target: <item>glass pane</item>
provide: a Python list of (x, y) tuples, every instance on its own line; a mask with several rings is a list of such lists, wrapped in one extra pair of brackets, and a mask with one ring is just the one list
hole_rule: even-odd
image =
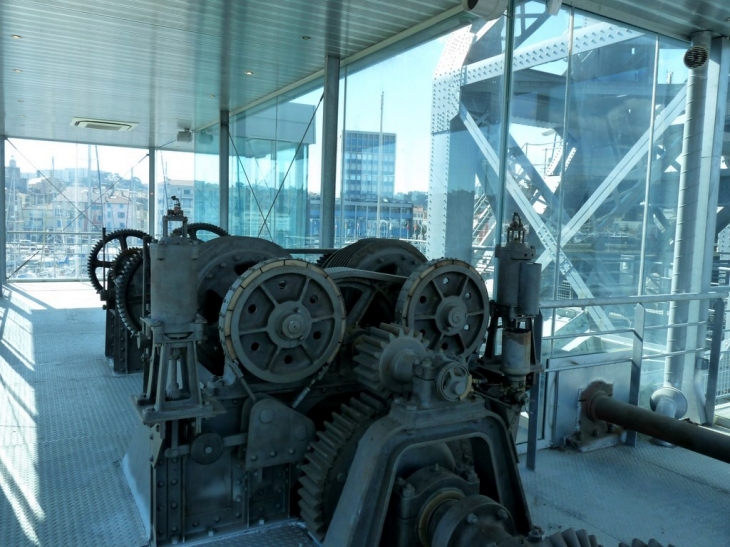
[[(146, 150), (56, 142), (9, 139), (5, 141), (6, 167), (7, 278), (11, 281), (22, 279), (83, 279), (87, 277), (87, 260), (94, 244), (101, 239), (103, 228), (109, 233), (120, 230), (148, 231), (148, 156)], [(106, 251), (112, 254), (119, 250), (110, 244)]]
[(341, 183), (336, 213), (337, 222), (336, 241), (340, 247), (359, 239), (375, 237), (406, 240), (422, 252), (426, 252), (428, 233), (428, 197), (430, 180), (431, 122), (434, 74), (450, 38), (446, 36), (425, 43), (358, 72), (346, 74), (344, 126), (341, 145), (344, 155), (342, 162)]
[(286, 248), (317, 247), (319, 238), (319, 200), (308, 194), (311, 187), (318, 189), (321, 169), (321, 108), (322, 88), (292, 100), (279, 99), (271, 106), (243, 113), (231, 120), (230, 211), (230, 230), (233, 234), (260, 237), (274, 242)]

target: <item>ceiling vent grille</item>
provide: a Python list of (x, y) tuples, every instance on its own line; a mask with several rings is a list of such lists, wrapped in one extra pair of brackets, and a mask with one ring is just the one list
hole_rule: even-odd
[(126, 122), (107, 120), (74, 117), (72, 120), (71, 125), (76, 127), (110, 131), (129, 131), (135, 128), (139, 124), (136, 122)]

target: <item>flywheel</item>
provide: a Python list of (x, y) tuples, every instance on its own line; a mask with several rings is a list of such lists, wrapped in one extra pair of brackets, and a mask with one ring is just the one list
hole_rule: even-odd
[(413, 272), (404, 284), (399, 294), (395, 314), (396, 322), (421, 333), (429, 342), (429, 349), (446, 352), (456, 356), (466, 355), (477, 349), (481, 343), (487, 330), (489, 318), (489, 296), (485, 283), (477, 271), (467, 263), (454, 259), (437, 259), (424, 264)]
[(220, 312), (219, 333), (223, 350), (228, 358), (242, 365), (246, 370), (262, 380), (277, 383), (295, 382), (310, 376), (335, 357), (342, 341), (345, 329), (345, 309), (338, 287), (325, 271), (313, 264), (297, 259), (273, 259), (255, 265), (239, 277), (226, 294)]

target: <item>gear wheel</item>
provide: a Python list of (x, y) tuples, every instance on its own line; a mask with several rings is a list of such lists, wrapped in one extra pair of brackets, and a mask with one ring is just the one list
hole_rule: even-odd
[[(198, 237), (198, 232), (207, 232), (220, 237), (228, 236), (230, 234), (224, 229), (211, 223), (191, 223), (187, 225), (187, 234), (191, 240), (198, 241), (207, 241), (213, 238), (211, 237), (206, 237), (202, 238)], [(181, 235), (182, 231), (181, 226), (172, 230), (172, 235)]]
[(87, 273), (93, 287), (99, 292), (106, 290), (99, 276), (99, 269), (109, 269), (113, 266), (113, 262), (117, 255), (130, 248), (129, 240), (139, 239), (139, 246), (141, 246), (142, 240), (146, 237), (150, 237), (146, 233), (140, 230), (130, 229), (123, 229), (108, 233), (94, 245), (90, 252), (87, 263)]
[(340, 412), (333, 412), (331, 422), (325, 422), (324, 430), (317, 432), (318, 440), (310, 444), (310, 450), (305, 457), (307, 461), (302, 467), (301, 488), (299, 488), (301, 516), (312, 534), (319, 540), (323, 539), (340, 497), (351, 465), (355, 457), (359, 440), (365, 433), (372, 423), (384, 415), (386, 411), (385, 405), (377, 399), (363, 392), (358, 399), (352, 398), (348, 404), (342, 404)]
[[(648, 543), (644, 543), (644, 542), (638, 539), (634, 539), (630, 545), (623, 542), (619, 544), (619, 547), (663, 547), (663, 545), (651, 538)], [(667, 547), (675, 547), (671, 544), (668, 544)]]
[(403, 393), (409, 391), (411, 386), (412, 366), (415, 359), (426, 357), (428, 349), (428, 343), (419, 332), (394, 324), (381, 323), (379, 327), (370, 327), (357, 343), (354, 361), (358, 363), (354, 371), (360, 382), (369, 389), (379, 395), (386, 397), (393, 393)]
[(601, 547), (598, 543), (597, 539), (594, 535), (590, 535), (583, 529), (575, 530), (571, 528), (558, 532), (544, 539), (539, 545), (546, 547)]
[(122, 273), (126, 264), (136, 256), (142, 252), (142, 249), (137, 247), (133, 247), (124, 250), (120, 252), (114, 260), (112, 265), (111, 272), (114, 279), (118, 278)]
[(476, 270), (465, 262), (454, 259), (436, 259), (424, 264), (410, 274), (400, 291), (395, 311), (395, 321), (405, 326), (421, 332), (429, 341), (429, 348), (435, 351), (441, 351), (452, 354), (458, 357), (469, 354), (476, 350), (482, 342), (488, 326), (489, 316), (489, 296), (484, 281)]
[[(142, 328), (141, 317), (145, 315), (143, 305), (143, 263), (144, 265), (143, 254), (139, 252), (127, 260), (121, 273), (115, 280), (116, 289), (115, 294), (117, 311), (122, 322), (129, 331), (134, 334), (141, 332)], [(148, 286), (146, 291), (149, 296), (149, 286)]]

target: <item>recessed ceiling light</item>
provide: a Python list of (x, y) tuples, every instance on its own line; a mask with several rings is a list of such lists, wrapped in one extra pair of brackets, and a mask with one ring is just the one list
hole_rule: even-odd
[(245, 74), (249, 76), (254, 74), (253, 73), (253, 72), (249, 70), (244, 72), (246, 73)]
[(311, 37), (307, 35), (305, 35), (301, 37), (303, 38), (302, 39), (306, 41), (311, 39)]
[(20, 118), (25, 118), (25, 115), (20, 115)]
[(22, 37), (23, 36), (16, 34), (14, 34), (10, 36), (14, 39), (21, 39)]
[(210, 98), (214, 98), (217, 96), (214, 94), (210, 94), (209, 96)]
[(17, 69), (17, 68), (13, 70), (16, 73), (21, 73), (22, 71), (21, 69)]

